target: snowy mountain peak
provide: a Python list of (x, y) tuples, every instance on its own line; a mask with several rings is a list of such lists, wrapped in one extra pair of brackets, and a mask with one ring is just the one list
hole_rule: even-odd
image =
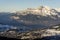
[(43, 9), (44, 8), (50, 10), (50, 7), (46, 6), (41, 6), (37, 8), (39, 9)]
[(20, 14), (21, 15), (25, 15), (29, 14), (38, 15), (44, 16), (48, 16), (55, 15), (53, 16), (58, 15), (58, 10), (50, 8), (51, 7), (45, 6), (41, 6), (37, 8), (28, 8), (22, 11), (17, 12), (18, 16)]

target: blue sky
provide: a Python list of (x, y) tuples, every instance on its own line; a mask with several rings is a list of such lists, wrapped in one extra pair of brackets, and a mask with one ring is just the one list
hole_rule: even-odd
[(46, 6), (44, 5), (49, 6), (53, 8), (59, 8), (60, 6), (60, 0), (0, 0), (0, 11), (7, 11), (5, 12), (9, 11), (7, 12), (12, 11), (18, 11), (22, 9), (30, 8), (34, 8), (42, 5)]

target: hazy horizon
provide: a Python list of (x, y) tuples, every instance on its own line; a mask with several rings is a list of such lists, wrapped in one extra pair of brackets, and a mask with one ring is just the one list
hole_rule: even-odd
[(60, 2), (60, 0), (0, 0), (0, 12), (11, 12), (18, 11), (22, 9), (31, 8), (35, 8), (42, 5), (45, 6), (45, 5), (53, 8), (60, 8), (60, 6), (58, 5)]

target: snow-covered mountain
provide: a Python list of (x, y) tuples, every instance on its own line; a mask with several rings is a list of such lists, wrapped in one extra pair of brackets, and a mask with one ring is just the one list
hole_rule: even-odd
[[(43, 27), (46, 27), (58, 24), (60, 24), (60, 14), (59, 9), (54, 8), (56, 9), (54, 9), (47, 6), (39, 6), (41, 7), (33, 8), (29, 8), (19, 11), (18, 11), (15, 13), (0, 13), (0, 24), (10, 25), (19, 26), (30, 26), (32, 29), (32, 27), (34, 28), (38, 28), (41, 27), (39, 28)], [(38, 26), (39, 27), (37, 27), (37, 26)]]
[(46, 25), (50, 26), (53, 25), (60, 24), (60, 12), (58, 10), (51, 8), (47, 6), (41, 6), (37, 8), (27, 8), (27, 9), (16, 12), (16, 15), (12, 16), (11, 18), (16, 20), (17, 21), (25, 24), (26, 25), (39, 25), (37, 26), (43, 25), (48, 26)]
[(57, 19), (57, 17), (60, 18), (60, 14), (59, 9), (53, 9), (49, 7), (45, 6), (41, 6), (37, 8), (28, 8), (24, 10), (20, 11), (17, 12), (17, 15), (26, 15), (30, 14), (35, 15), (40, 15), (38, 16), (36, 17), (38, 17), (41, 15), (42, 16), (48, 17), (49, 16), (53, 19)]
[(28, 8), (24, 10), (16, 12), (22, 15), (32, 14), (35, 15), (40, 15), (44, 16), (51, 15), (49, 16), (54, 15), (58, 15), (57, 11), (58, 13), (58, 10), (52, 9), (49, 7), (45, 6), (41, 6), (37, 8)]

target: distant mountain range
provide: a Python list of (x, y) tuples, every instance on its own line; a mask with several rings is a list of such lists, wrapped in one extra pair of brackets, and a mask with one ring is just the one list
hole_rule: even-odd
[(34, 27), (38, 28), (36, 27), (40, 28), (39, 27), (41, 28), (51, 26), (58, 24), (60, 24), (60, 10), (59, 9), (55, 9), (45, 6), (41, 6), (37, 8), (28, 8), (24, 10), (18, 11), (15, 13), (4, 12), (0, 12), (0, 24), (2, 24), (6, 25), (4, 24), (8, 25), (19, 26), (23, 26)]

